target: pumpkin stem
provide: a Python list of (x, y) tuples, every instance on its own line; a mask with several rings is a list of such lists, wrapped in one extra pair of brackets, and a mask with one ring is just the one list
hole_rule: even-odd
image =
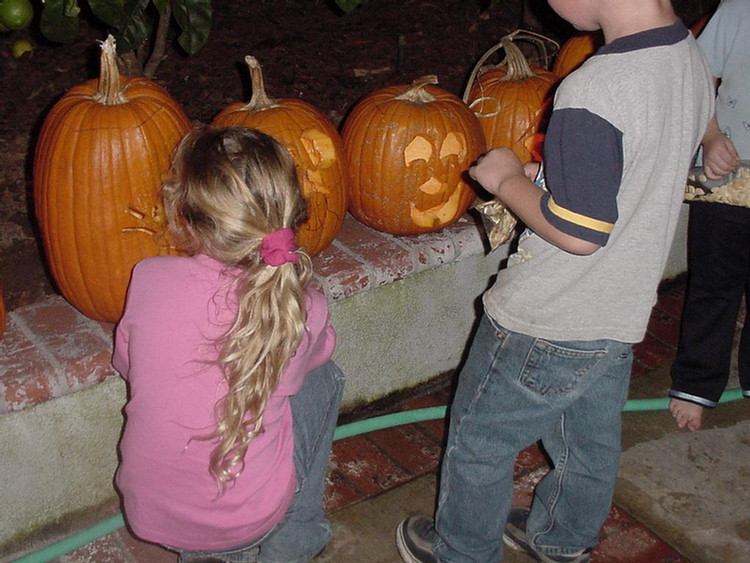
[(403, 93), (396, 97), (394, 99), (406, 101), (417, 104), (425, 104), (434, 102), (437, 98), (423, 89), (428, 85), (438, 85), (438, 79), (436, 75), (426, 75), (414, 80), (409, 88)]
[[(486, 51), (475, 65), (470, 76), (462, 97), (463, 101), (468, 103), (468, 98), (475, 79), (488, 69), (482, 66), (488, 58), (501, 48), (505, 51), (506, 56), (496, 67), (508, 66), (507, 75), (501, 80), (521, 80), (535, 75), (526, 59), (514, 43), (515, 39), (531, 41), (537, 43), (542, 51), (546, 69), (549, 63), (547, 52), (544, 41), (551, 43), (553, 53), (558, 52), (560, 47), (557, 42), (545, 36), (528, 31), (517, 30), (501, 38), (501, 41)], [(511, 56), (508, 50), (509, 44), (511, 50), (515, 51), (514, 56), (516, 61), (508, 61)], [(529, 69), (530, 74), (526, 75), (526, 71), (518, 67), (525, 67)], [(519, 57), (523, 62), (518, 61)], [(513, 70), (510, 69), (513, 64)]]
[(523, 80), (536, 76), (531, 68), (526, 58), (523, 54), (518, 46), (514, 43), (512, 39), (506, 36), (501, 42), (506, 54), (507, 75), (503, 79), (510, 81)]
[(105, 105), (120, 105), (128, 102), (127, 96), (125, 96), (121, 87), (120, 76), (117, 66), (116, 55), (116, 43), (114, 37), (110, 34), (105, 41), (100, 42), (102, 52), (100, 58), (100, 74), (98, 82), (98, 91), (93, 97), (96, 102)]
[(256, 58), (250, 55), (246, 55), (245, 61), (250, 71), (251, 76), (252, 96), (250, 102), (245, 105), (243, 109), (252, 112), (265, 110), (279, 105), (275, 99), (271, 98), (267, 95), (264, 87), (264, 83), (262, 69)]

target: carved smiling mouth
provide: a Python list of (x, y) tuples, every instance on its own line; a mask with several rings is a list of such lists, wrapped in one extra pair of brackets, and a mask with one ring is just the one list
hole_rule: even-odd
[[(444, 201), (423, 210), (414, 202), (410, 202), (410, 216), (413, 222), (420, 227), (431, 228), (442, 226), (450, 222), (457, 214), (462, 194), (461, 183), (452, 189), (447, 180), (453, 170), (466, 159), (467, 152), (465, 139), (463, 135), (452, 132), (446, 136), (441, 145), (436, 165), (432, 164), (434, 151), (432, 143), (426, 138), (420, 135), (416, 136), (409, 144), (404, 151), (405, 163), (407, 167), (419, 165), (425, 167), (429, 175), (428, 179), (419, 186), (418, 190), (432, 199), (443, 196)], [(440, 180), (434, 173), (437, 166), (444, 174), (446, 181)]]

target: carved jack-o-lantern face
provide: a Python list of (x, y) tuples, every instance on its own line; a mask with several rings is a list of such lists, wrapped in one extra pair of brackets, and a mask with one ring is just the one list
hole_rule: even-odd
[[(333, 169), (340, 166), (337, 153), (336, 144), (332, 137), (319, 129), (306, 129), (300, 135), (296, 144), (286, 144), (287, 148), (294, 160), (300, 185), (308, 207), (308, 221), (301, 229), (308, 231), (315, 231), (323, 228), (330, 210), (343, 214), (344, 209), (338, 209), (340, 196), (332, 192), (342, 190), (341, 182), (336, 180), (339, 171)], [(329, 203), (329, 199), (335, 200)]]
[(304, 131), (300, 137), (300, 142), (305, 150), (307, 165), (301, 178), (303, 185), (303, 190), (305, 194), (315, 193), (330, 194), (332, 190), (324, 183), (322, 170), (327, 170), (335, 164), (337, 158), (335, 146), (332, 138), (321, 131), (316, 129), (309, 129)]
[(421, 227), (443, 226), (455, 217), (461, 198), (461, 191), (456, 181), (456, 174), (464, 165), (468, 154), (465, 136), (459, 133), (451, 132), (446, 135), (439, 147), (433, 147), (433, 142), (418, 134), (407, 146), (404, 151), (404, 161), (407, 168), (419, 167), (419, 176), (422, 181), (418, 188), (418, 201), (410, 203), (410, 216), (414, 223)]
[(484, 150), (484, 135), (476, 118), (463, 101), (454, 95), (436, 86), (437, 78), (433, 76), (418, 78), (410, 85), (386, 87), (369, 95), (356, 106), (345, 121), (342, 132), (349, 176), (350, 212), (363, 223), (379, 230), (398, 235), (411, 235), (436, 231), (453, 224), (468, 208), (476, 195), (463, 177), (469, 166)]
[(345, 217), (347, 202), (346, 183), (342, 143), (336, 128), (321, 111), (304, 101), (295, 99), (273, 99), (267, 96), (263, 84), (262, 71), (256, 59), (248, 55), (245, 59), (249, 67), (253, 86), (253, 97), (249, 103), (230, 104), (213, 119), (214, 126), (242, 126), (255, 128), (275, 138), (285, 146), (294, 160), (301, 189), (307, 205), (308, 220), (296, 229), (297, 242), (311, 255), (315, 255), (328, 246), (341, 229)]

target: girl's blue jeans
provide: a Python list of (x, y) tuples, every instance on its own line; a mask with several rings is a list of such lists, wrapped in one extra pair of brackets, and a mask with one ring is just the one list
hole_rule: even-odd
[(326, 468), (330, 452), (344, 386), (344, 376), (334, 362), (330, 361), (308, 374), (300, 391), (291, 398), (294, 435), (294, 458), (297, 474), (297, 486), (292, 504), (283, 519), (266, 535), (238, 548), (221, 552), (175, 550), (180, 554), (178, 563), (189, 563), (209, 556), (228, 563), (307, 563), (326, 546), (332, 536), (332, 529), (323, 507)]
[(541, 439), (554, 467), (537, 485), (527, 527), (527, 539), (539, 550), (551, 555), (571, 554), (595, 545), (611, 505), (620, 452), (621, 411), (626, 401), (632, 361), (632, 345), (611, 340), (552, 342), (503, 329), (485, 315), (471, 346), (465, 366), (461, 370), (451, 412), (448, 438), (443, 462), (435, 524), (437, 535), (433, 546), (441, 563), (496, 563), (502, 560), (502, 536), (512, 499), (514, 461), (520, 451)]

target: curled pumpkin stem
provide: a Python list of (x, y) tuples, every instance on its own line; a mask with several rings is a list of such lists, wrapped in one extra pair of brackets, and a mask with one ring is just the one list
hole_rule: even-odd
[[(518, 67), (522, 65), (516, 58), (520, 56), (533, 77), (534, 75), (533, 71), (518, 47), (514, 43), (515, 40), (524, 40), (533, 42), (537, 45), (543, 57), (543, 65), (546, 70), (549, 66), (549, 62), (556, 52), (560, 50), (560, 45), (552, 39), (540, 34), (524, 30), (517, 30), (501, 38), (500, 42), (493, 46), (485, 52), (475, 65), (469, 78), (462, 97), (463, 101), (468, 103), (469, 94), (476, 78), (486, 70), (483, 67), (484, 63), (497, 51), (501, 49), (505, 50), (506, 56), (502, 61), (492, 67), (508, 67), (510, 75), (510, 64)], [(512, 61), (508, 61), (511, 56), (508, 51), (509, 46), (518, 53), (512, 56), (516, 60)], [(548, 54), (546, 43), (551, 46), (551, 53)]]

